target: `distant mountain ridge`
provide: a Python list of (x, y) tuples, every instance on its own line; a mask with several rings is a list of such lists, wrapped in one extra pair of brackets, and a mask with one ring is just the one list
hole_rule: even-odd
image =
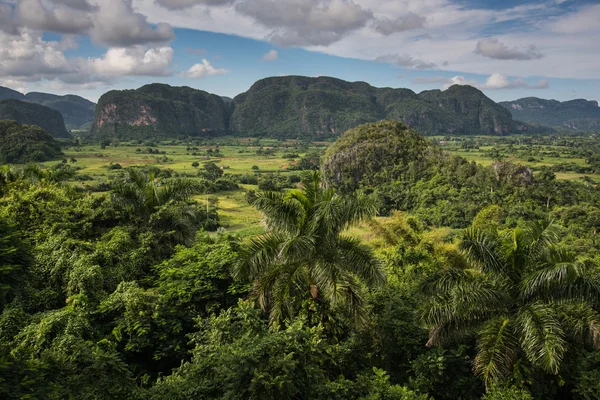
[(427, 135), (466, 134), (482, 134), (501, 135), (534, 130), (530, 126), (512, 120), (511, 114), (473, 87), (455, 85), (444, 91), (432, 90), (418, 94), (408, 89), (376, 88), (364, 82), (350, 82), (328, 77), (311, 78), (298, 76), (268, 78), (258, 81), (246, 92), (235, 97), (230, 125), (231, 131), (242, 134), (257, 135), (263, 134), (281, 137), (300, 135), (337, 135), (363, 123), (384, 120), (396, 120), (404, 122)]
[(34, 92), (23, 94), (12, 89), (0, 86), (0, 100), (14, 99), (43, 105), (58, 111), (63, 115), (64, 123), (68, 129), (82, 129), (86, 130), (90, 128), (94, 118), (95, 103), (76, 95), (57, 95), (48, 93)]
[(502, 102), (498, 103), (509, 110), (514, 118), (529, 123), (544, 125), (571, 131), (600, 130), (600, 108), (597, 101), (593, 101), (582, 99), (578, 99), (562, 102), (555, 100), (547, 100), (534, 97), (528, 97), (512, 101)]
[(50, 108), (39, 104), (13, 99), (0, 100), (0, 120), (13, 120), (21, 124), (32, 125), (37, 125), (54, 138), (72, 138), (65, 126), (62, 114), (56, 110)]
[(173, 87), (163, 84), (146, 85), (136, 90), (109, 91), (98, 100), (92, 132), (101, 136), (123, 138), (191, 136), (227, 133), (252, 136), (267, 136), (284, 138), (336, 136), (347, 130), (363, 123), (389, 119), (402, 121), (429, 135), (464, 134), (479, 134), (502, 135), (520, 132), (535, 132), (536, 128), (512, 119), (510, 112), (497, 104), (473, 87), (455, 85), (444, 91), (434, 90), (418, 94), (408, 89), (376, 88), (364, 82), (350, 82), (328, 77), (313, 78), (297, 76), (260, 79), (246, 92), (237, 96), (232, 100), (187, 87)]

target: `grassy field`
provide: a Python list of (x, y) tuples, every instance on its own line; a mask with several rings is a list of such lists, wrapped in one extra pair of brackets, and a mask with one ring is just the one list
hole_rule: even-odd
[[(108, 182), (122, 173), (122, 169), (114, 169), (117, 163), (122, 168), (133, 166), (151, 165), (170, 170), (177, 174), (191, 177), (196, 176), (205, 162), (213, 162), (224, 168), (225, 174), (254, 174), (268, 173), (289, 174), (288, 166), (310, 151), (322, 151), (327, 147), (328, 143), (299, 143), (295, 141), (279, 141), (271, 139), (261, 139), (220, 138), (209, 141), (184, 144), (177, 144), (172, 142), (133, 144), (128, 143), (115, 146), (86, 145), (65, 149), (65, 160), (77, 160), (72, 164), (78, 167), (78, 180), (75, 184), (84, 188)], [(494, 161), (494, 150), (502, 159), (536, 168), (567, 163), (585, 166), (585, 159), (571, 155), (570, 149), (564, 146), (543, 144), (535, 145), (509, 145), (501, 142), (507, 138), (474, 137), (467, 140), (477, 141), (480, 145), (475, 148), (464, 148), (464, 138), (453, 140), (435, 138), (443, 148), (452, 153), (483, 165), (491, 165)], [(217, 208), (225, 228), (242, 236), (250, 236), (261, 232), (261, 215), (245, 199), (246, 191), (258, 189), (256, 185), (241, 185), (239, 190), (221, 192), (216, 195), (218, 199)], [(567, 171), (556, 173), (557, 179), (578, 179), (585, 176), (600, 181), (600, 176)], [(369, 241), (370, 235), (369, 229), (363, 226), (352, 229), (353, 234)], [(200, 195), (195, 199), (202, 204), (206, 204), (208, 196)], [(287, 157), (291, 154), (298, 155), (294, 158)], [(199, 163), (197, 167), (191, 166), (195, 162)], [(56, 161), (44, 164), (54, 165)]]

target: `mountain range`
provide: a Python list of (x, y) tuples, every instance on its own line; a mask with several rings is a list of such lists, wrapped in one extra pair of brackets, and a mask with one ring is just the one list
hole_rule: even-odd
[(529, 123), (533, 123), (553, 127), (558, 129), (575, 131), (600, 130), (600, 108), (597, 101), (592, 101), (581, 99), (566, 101), (562, 102), (554, 100), (548, 100), (532, 97), (528, 97), (512, 101), (498, 103), (508, 109), (516, 119)]
[(62, 114), (66, 128), (76, 130), (89, 130), (93, 122), (94, 118), (95, 103), (92, 102), (82, 97), (74, 95), (66, 95), (62, 96), (53, 94), (38, 92), (32, 92), (25, 94), (19, 92), (5, 87), (0, 87), (0, 100), (12, 99), (42, 105), (58, 111)]
[(197, 135), (231, 133), (236, 135), (265, 136), (284, 138), (336, 136), (347, 130), (363, 123), (388, 119), (404, 121), (427, 135), (466, 134), (480, 134), (501, 135), (520, 132), (536, 132), (541, 129), (513, 120), (509, 111), (497, 104), (473, 87), (455, 85), (444, 91), (434, 90), (418, 94), (408, 89), (377, 88), (363, 82), (350, 82), (328, 77), (313, 78), (297, 76), (262, 78), (247, 91), (237, 96), (231, 101), (226, 101), (221, 97), (186, 87), (173, 87), (162, 84), (147, 85), (135, 90), (111, 91), (101, 97), (97, 104), (93, 133), (104, 137), (137, 138), (154, 136)]
[(72, 138), (65, 126), (63, 115), (56, 110), (39, 104), (13, 99), (0, 100), (0, 120), (14, 120), (21, 124), (32, 125), (37, 125), (54, 138)]
[[(149, 84), (134, 90), (113, 90), (102, 95), (97, 104), (75, 95), (60, 96), (52, 94), (35, 92), (25, 94), (0, 86), (0, 118), (41, 126), (55, 137), (68, 137), (65, 128), (88, 130), (93, 134), (105, 138), (134, 139), (157, 137), (161, 138), (227, 134), (284, 138), (308, 137), (313, 138), (335, 137), (347, 130), (363, 123), (384, 120), (402, 121), (427, 135), (457, 135), (461, 134), (504, 135), (516, 133), (541, 133), (555, 130), (564, 131), (600, 130), (600, 109), (597, 102), (582, 99), (562, 102), (531, 97), (508, 102), (495, 103), (475, 87), (454, 85), (445, 90), (430, 90), (416, 93), (409, 89), (377, 88), (363, 82), (350, 82), (328, 77), (283, 76), (261, 79), (251, 86), (249, 90), (232, 99), (188, 87), (174, 87), (163, 84)], [(56, 112), (62, 115), (64, 123), (62, 127)]]

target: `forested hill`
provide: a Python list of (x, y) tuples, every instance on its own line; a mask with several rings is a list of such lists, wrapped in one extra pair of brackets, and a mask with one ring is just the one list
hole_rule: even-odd
[(234, 100), (234, 109), (230, 124), (232, 131), (242, 134), (258, 135), (263, 134), (281, 137), (292, 137), (300, 135), (337, 135), (362, 123), (384, 120), (397, 120), (405, 122), (428, 135), (455, 134), (480, 134), (501, 135), (533, 130), (530, 126), (514, 121), (509, 113), (473, 87), (454, 85), (445, 91), (433, 90), (418, 94), (408, 89), (377, 88), (363, 82), (350, 82), (327, 77), (312, 78), (297, 76), (268, 78), (258, 81), (245, 93), (238, 95)]
[(534, 97), (528, 97), (512, 101), (498, 103), (511, 111), (514, 118), (527, 122), (569, 130), (600, 130), (600, 108), (597, 101), (590, 101), (583, 99), (578, 99), (562, 102), (555, 100), (547, 100)]
[(42, 129), (38, 126), (20, 124), (11, 120), (0, 120), (0, 163), (4, 164), (9, 163), (18, 163), (39, 162), (48, 161), (60, 157), (62, 154), (60, 147), (56, 141)]
[(76, 95), (57, 95), (48, 93), (36, 92), (32, 92), (25, 94), (19, 92), (5, 87), (0, 87), (0, 100), (9, 99), (14, 99), (43, 105), (58, 111), (63, 115), (64, 123), (68, 129), (89, 129), (94, 119), (94, 115), (95, 103)]
[(221, 97), (207, 92), (186, 87), (174, 87), (164, 84), (150, 84), (134, 90), (110, 91), (101, 97), (96, 108), (95, 121), (92, 129), (93, 133), (103, 137), (134, 138), (154, 136), (164, 136), (196, 135), (212, 133), (225, 133), (228, 129), (229, 107)]
[(165, 137), (227, 133), (242, 135), (286, 138), (309, 137), (334, 137), (362, 123), (391, 119), (405, 122), (427, 135), (470, 134), (502, 135), (523, 132), (534, 133), (537, 128), (513, 120), (509, 111), (495, 103), (478, 90), (469, 86), (453, 86), (446, 91), (434, 90), (418, 94), (408, 89), (377, 88), (363, 82), (350, 82), (328, 77), (313, 78), (297, 76), (262, 78), (247, 91), (231, 100), (187, 87), (173, 87), (162, 84), (147, 85), (135, 90), (111, 91), (101, 97), (97, 106), (93, 132), (103, 137), (134, 138), (157, 136)]
[(12, 99), (0, 100), (0, 120), (13, 120), (23, 124), (36, 125), (40, 127), (55, 138), (70, 138), (71, 136), (65, 126), (63, 117), (61, 113), (55, 110), (45, 106), (29, 102)]

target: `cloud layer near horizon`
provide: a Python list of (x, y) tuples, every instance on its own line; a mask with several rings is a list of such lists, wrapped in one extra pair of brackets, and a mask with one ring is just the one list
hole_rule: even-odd
[[(174, 66), (172, 41), (175, 37), (174, 28), (189, 28), (236, 35), (266, 41), (282, 48), (293, 46), (336, 56), (387, 63), (399, 68), (445, 72), (455, 77), (435, 80), (431, 77), (423, 77), (422, 81), (442, 87), (457, 78), (454, 83), (474, 85), (482, 89), (548, 88), (548, 78), (600, 79), (600, 54), (596, 49), (600, 36), (600, 5), (558, 0), (534, 1), (517, 7), (496, 9), (467, 7), (452, 0), (17, 0), (0, 0), (0, 83), (50, 81), (57, 85), (83, 86), (102, 85), (125, 76), (169, 76), (174, 75), (202, 77), (236, 71), (216, 67), (207, 59), (186, 68)], [(102, 55), (91, 57), (66, 56), (64, 51), (76, 47), (78, 38), (88, 36), (94, 45), (104, 49)], [(257, 61), (277, 61), (280, 53), (276, 49), (256, 56)], [(476, 74), (489, 77), (485, 82), (459, 78), (465, 74)], [(46, 40), (43, 33), (62, 34), (61, 40)], [(532, 76), (540, 77), (542, 83), (529, 84), (525, 79)]]

